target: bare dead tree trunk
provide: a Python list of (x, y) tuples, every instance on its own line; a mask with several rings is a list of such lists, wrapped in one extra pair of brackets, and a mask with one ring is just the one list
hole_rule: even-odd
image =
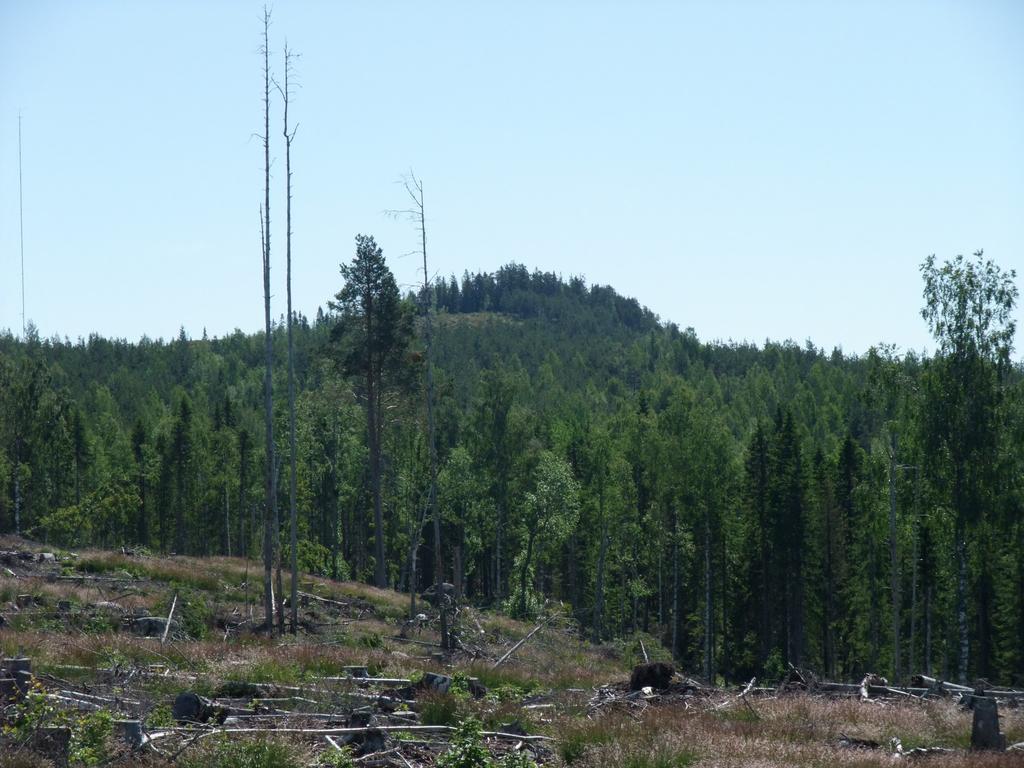
[(679, 591), (680, 587), (679, 578), (678, 513), (673, 510), (672, 517), (672, 556), (673, 578), (672, 619), (673, 623), (672, 632), (672, 654), (674, 659), (679, 659), (681, 655), (679, 632)]
[[(414, 620), (417, 614), (416, 592), (417, 588), (417, 552), (419, 544), (419, 530), (412, 530), (416, 523), (417, 517), (414, 512), (410, 520), (410, 527), (409, 536), (410, 540), (409, 549), (409, 563), (408, 567), (409, 575), (409, 590), (410, 596), (409, 621)], [(419, 529), (422, 530), (422, 524)]]
[(502, 547), (504, 524), (504, 497), (496, 503), (497, 512), (495, 533), (494, 580), (494, 595), (499, 601), (502, 596), (502, 591), (503, 583), (501, 566), (502, 558)]
[(601, 536), (596, 571), (595, 597), (593, 639), (593, 643), (599, 643), (603, 632), (605, 564), (608, 546), (608, 522), (605, 510), (605, 498), (603, 476), (599, 478), (598, 496), (599, 512), (601, 519)]
[(272, 631), (274, 610), (272, 576), (277, 530), (276, 487), (276, 467), (273, 433), (272, 370), (272, 330), (270, 308), (270, 221), (269, 98), (270, 80), (269, 57), (269, 33), (270, 11), (264, 6), (262, 52), (264, 60), (264, 132), (263, 137), (265, 161), (265, 198), (261, 213), (261, 236), (263, 256), (264, 305), (265, 313), (265, 373), (264, 392), (266, 447), (266, 498), (264, 514), (264, 605), (267, 631)]
[(959, 683), (966, 684), (967, 680), (969, 652), (969, 644), (968, 623), (966, 602), (967, 584), (967, 572), (966, 533), (962, 526), (958, 524), (956, 530), (956, 540), (955, 544), (957, 563), (956, 606), (958, 650), (957, 657), (957, 677)]
[(289, 502), (290, 526), (290, 561), (291, 571), (290, 618), (292, 635), (297, 633), (298, 585), (297, 542), (297, 506), (296, 429), (294, 369), (293, 329), (294, 317), (292, 305), (292, 260), (291, 251), (292, 229), (291, 209), (292, 199), (292, 175), (290, 163), (290, 151), (297, 127), (289, 132), (288, 114), (290, 99), (289, 79), (293, 55), (285, 44), (284, 86), (281, 90), (283, 101), (283, 131), (286, 153), (286, 256), (288, 371), (289, 441), (290, 465)]
[(900, 618), (901, 608), (900, 581), (897, 540), (896, 497), (896, 475), (897, 469), (896, 456), (898, 448), (898, 435), (894, 432), (890, 432), (889, 469), (889, 520), (890, 578), (892, 609), (893, 661), (894, 680), (898, 683), (901, 676), (901, 665)]
[(16, 461), (14, 467), (14, 505), (15, 533), (20, 536), (21, 532), (21, 515), (22, 499), (20, 477), (20, 463)]
[(714, 680), (713, 650), (714, 642), (712, 591), (713, 573), (712, 569), (711, 542), (710, 508), (706, 506), (704, 525), (704, 561), (705, 578), (704, 653), (704, 670), (706, 679), (713, 684)]
[(224, 487), (224, 554), (230, 557), (231, 553), (230, 522), (230, 515), (229, 492), (227, 479), (225, 476)]
[(437, 496), (438, 465), (435, 432), (433, 367), (432, 362), (432, 318), (433, 298), (427, 254), (423, 183), (411, 171), (404, 181), (404, 186), (413, 206), (405, 211), (392, 213), (404, 213), (418, 226), (421, 242), (421, 253), (423, 264), (424, 337), (425, 345), (425, 389), (430, 467), (430, 477), (429, 504), (433, 518), (435, 590), (440, 614), (441, 645), (444, 650), (450, 649), (450, 638), (448, 628), (448, 612), (443, 588), (444, 574), (439, 506)]
[(829, 502), (824, 510), (825, 524), (825, 613), (823, 641), (824, 664), (825, 674), (832, 680), (835, 676), (835, 644), (833, 628), (835, 617), (835, 596), (833, 550), (833, 511), (832, 506)]
[[(15, 535), (21, 535), (21, 513), (23, 501), (21, 486), (21, 444), (20, 429), (17, 416), (15, 418), (14, 459), (12, 468), (13, 482)], [(81, 503), (77, 499), (75, 503)]]
[(920, 512), (920, 484), (919, 480), (920, 472), (919, 466), (915, 466), (914, 517), (912, 532), (912, 563), (910, 619), (909, 656), (909, 669), (912, 674), (917, 674), (916, 647), (917, 603), (919, 540)]
[[(371, 484), (374, 504), (375, 546), (375, 586), (382, 589), (387, 588), (388, 584), (385, 556), (385, 532), (382, 499), (381, 476), (381, 456), (380, 397), (378, 392), (377, 365), (371, 349), (366, 376), (368, 445), (370, 457)], [(366, 309), (367, 323), (367, 339), (373, 339), (373, 308), (369, 305)]]
[(932, 613), (931, 609), (932, 599), (932, 586), (929, 582), (925, 588), (924, 604), (925, 622), (924, 670), (926, 674), (931, 675), (932, 643)]

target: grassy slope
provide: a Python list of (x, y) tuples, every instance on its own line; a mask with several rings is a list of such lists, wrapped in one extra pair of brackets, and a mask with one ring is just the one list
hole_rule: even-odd
[[(0, 631), (0, 653), (31, 655), (35, 672), (141, 701), (144, 718), (163, 718), (174, 695), (186, 689), (209, 695), (223, 694), (232, 681), (275, 684), (285, 696), (296, 686), (322, 710), (338, 703), (324, 692), (319, 678), (341, 675), (346, 665), (364, 665), (379, 676), (407, 677), (439, 669), (480, 678), (492, 691), (487, 699), (436, 697), (421, 703), (423, 720), (453, 721), (473, 714), (493, 728), (517, 719), (530, 730), (558, 738), (551, 764), (637, 768), (695, 765), (836, 766), (883, 765), (892, 761), (886, 750), (867, 752), (836, 747), (840, 733), (883, 742), (898, 736), (905, 746), (967, 746), (971, 715), (947, 701), (895, 704), (794, 696), (753, 702), (757, 713), (722, 696), (663, 705), (617, 704), (592, 713), (587, 706), (594, 686), (625, 679), (640, 645), (593, 646), (579, 639), (570, 624), (553, 622), (496, 671), (488, 660), (463, 655), (445, 666), (425, 644), (438, 639), (429, 626), (409, 644), (395, 638), (409, 608), (408, 596), (359, 584), (303, 575), (301, 590), (347, 604), (344, 608), (314, 601), (301, 608), (309, 632), (273, 640), (251, 632), (260, 617), (259, 566), (240, 559), (139, 556), (89, 550), (62, 555), (56, 565), (11, 562), (13, 577), (0, 569), (0, 612), (8, 621)], [(532, 627), (496, 614), (466, 610), (462, 618), (463, 639), (494, 659)], [(117, 607), (165, 616), (176, 593), (180, 597), (176, 614), (193, 637), (177, 636), (165, 644), (124, 632)], [(929, 758), (930, 765), (1021, 765), (1021, 758), (962, 756)], [(1019, 709), (1003, 711), (1003, 728), (1011, 742), (1024, 740), (1024, 717)], [(0, 539), (0, 550), (45, 550), (22, 540)], [(28, 595), (34, 604), (16, 608), (17, 597)], [(545, 707), (524, 709), (540, 693)], [(71, 610), (58, 609), (58, 601), (71, 601)], [(309, 759), (321, 748), (307, 744)]]

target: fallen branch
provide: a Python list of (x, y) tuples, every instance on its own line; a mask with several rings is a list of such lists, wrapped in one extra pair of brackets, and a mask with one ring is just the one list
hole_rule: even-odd
[(746, 697), (753, 689), (756, 684), (757, 678), (753, 677), (748, 683), (741, 693), (739, 694), (738, 699), (742, 701), (754, 716), (756, 719), (760, 720), (760, 715)]
[(98, 711), (104, 708), (100, 704), (75, 697), (65, 696), (57, 694), (46, 694), (46, 699), (67, 706), (71, 706), (81, 711)]
[(178, 597), (177, 593), (175, 593), (165, 627), (163, 635), (161, 639), (161, 645), (165, 644), (167, 639), (173, 617), (175, 610)]
[(501, 657), (492, 665), (492, 669), (496, 668), (506, 661), (516, 650), (529, 640), (543, 627), (555, 618), (553, 614), (538, 625), (529, 633), (523, 638), (516, 643)]
[[(203, 737), (220, 734), (272, 733), (288, 733), (323, 736), (365, 735), (369, 733), (382, 732), (447, 733), (456, 732), (456, 727), (443, 725), (380, 725), (378, 726), (330, 728), (224, 728), (199, 731), (199, 736)], [(514, 734), (497, 731), (482, 731), (481, 736), (488, 738), (527, 741), (555, 741), (552, 737), (541, 735), (530, 735)], [(195, 728), (178, 727), (164, 730), (151, 735), (151, 741), (178, 733), (193, 733)]]
[(894, 737), (890, 740), (890, 744), (894, 752), (894, 757), (898, 759), (903, 758), (919, 757), (923, 756), (945, 754), (953, 754), (954, 750), (948, 748), (938, 747), (920, 747), (904, 751), (900, 738)]

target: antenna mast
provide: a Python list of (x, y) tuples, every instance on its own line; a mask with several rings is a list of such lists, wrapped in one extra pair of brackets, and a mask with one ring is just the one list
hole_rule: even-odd
[(24, 253), (23, 210), (22, 171), (22, 116), (19, 110), (18, 123), (19, 173), (19, 222), (20, 244), (21, 268), (22, 332), (22, 340), (25, 341), (25, 330), (26, 326), (25, 317), (25, 286)]

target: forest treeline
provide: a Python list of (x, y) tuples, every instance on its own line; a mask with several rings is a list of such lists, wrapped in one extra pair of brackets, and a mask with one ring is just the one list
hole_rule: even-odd
[[(706, 343), (611, 289), (516, 266), (434, 282), (433, 375), (444, 576), (464, 598), (528, 616), (549, 599), (566, 602), (588, 635), (599, 641), (642, 630), (656, 636), (689, 670), (733, 680), (780, 673), (789, 662), (834, 678), (857, 678), (868, 670), (900, 677), (915, 672), (1022, 683), (1024, 672), (1024, 376), (1012, 362), (1014, 277), (980, 255), (923, 264), (922, 316), (937, 341), (933, 357), (880, 346), (859, 357), (792, 343)], [(263, 333), (152, 341), (42, 339), (30, 328), (24, 339), (0, 335), (0, 528), (67, 547), (128, 545), (163, 552), (260, 557), (264, 515)], [(298, 554), (302, 568), (334, 577), (375, 581), (380, 551), (388, 584), (403, 591), (431, 585), (434, 559), (422, 341), (424, 295), (401, 297), (372, 238), (362, 238), (335, 296), (312, 320), (299, 316), (294, 325)], [(288, 403), (274, 400), (277, 472), (288, 478)], [(287, 386), (284, 322), (274, 325), (274, 389)], [(360, 257), (374, 261), (374, 280), (360, 286)], [(288, 481), (276, 483), (279, 507), (287, 509)], [(287, 520), (281, 519), (280, 544), (288, 553)], [(377, 497), (384, 529), (374, 524)]]

